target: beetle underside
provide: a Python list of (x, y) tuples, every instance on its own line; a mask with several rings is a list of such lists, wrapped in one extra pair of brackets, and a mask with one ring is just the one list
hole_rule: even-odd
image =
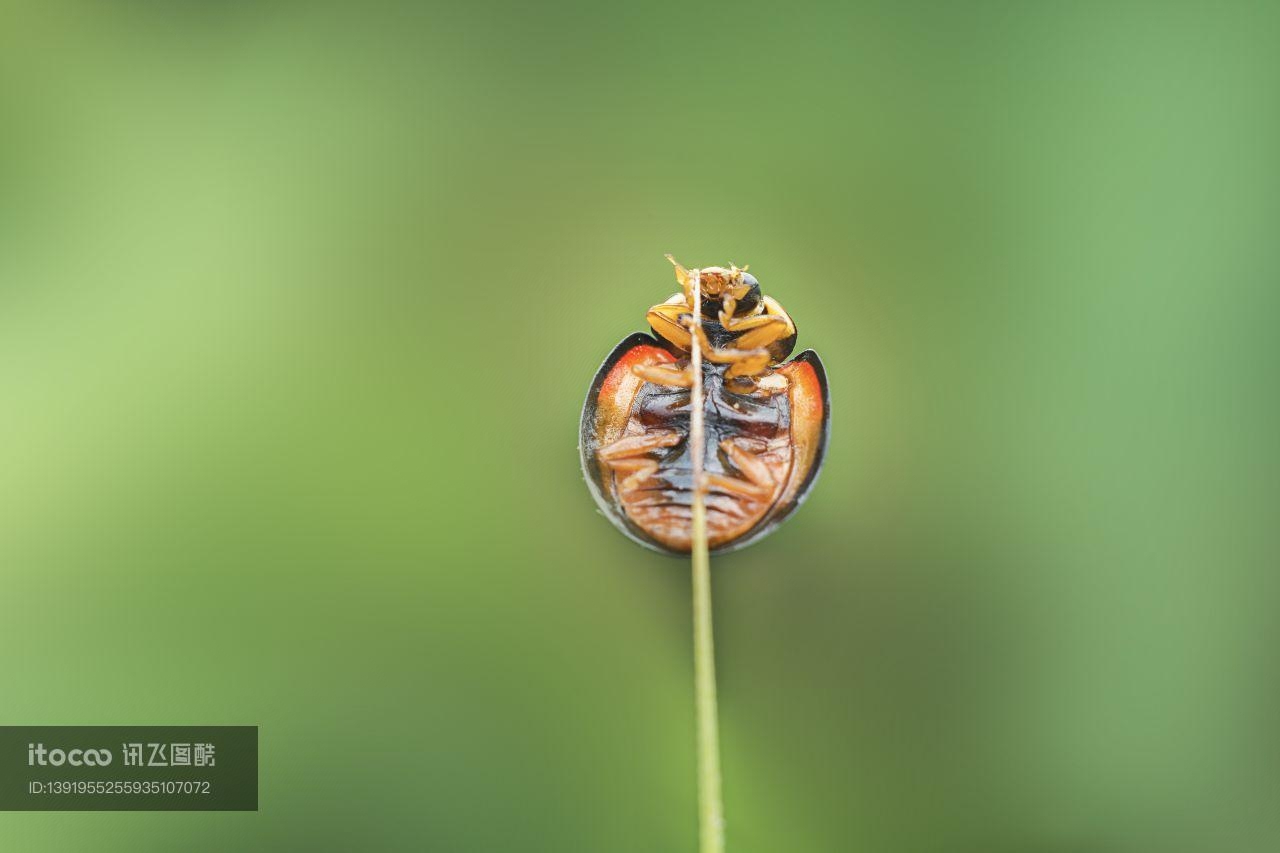
[(689, 441), (691, 369), (688, 356), (692, 333), (702, 336), (705, 438), (703, 484), (709, 547), (714, 551), (732, 550), (765, 535), (799, 504), (814, 479), (826, 440), (828, 410), (825, 374), (818, 356), (809, 350), (790, 362), (779, 364), (795, 343), (795, 325), (777, 302), (760, 294), (758, 284), (744, 270), (713, 268), (700, 271), (712, 297), (703, 299), (696, 326), (685, 270), (676, 263), (677, 278), (686, 291), (651, 309), (648, 318), (657, 338), (637, 333), (621, 342), (598, 372), (584, 407), (581, 429), (583, 463), (594, 497), (611, 520), (633, 539), (662, 551), (689, 552), (694, 490)]

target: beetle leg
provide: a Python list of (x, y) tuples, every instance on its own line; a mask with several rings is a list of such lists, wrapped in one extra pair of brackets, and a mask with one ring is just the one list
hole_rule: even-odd
[(738, 300), (732, 292), (726, 292), (722, 298), (722, 308), (718, 318), (722, 326), (729, 331), (734, 331), (740, 324), (761, 314), (764, 307), (762, 302), (757, 303), (756, 307), (747, 316), (740, 318), (734, 318)]
[(616, 460), (610, 464), (618, 475), (627, 474), (618, 483), (618, 489), (619, 493), (632, 491), (638, 487), (658, 470), (659, 466), (658, 462), (648, 459), (647, 458)]
[(775, 485), (775, 481), (766, 464), (759, 459), (757, 455), (744, 448), (733, 439), (725, 439), (719, 443), (720, 448), (734, 465), (751, 484), (767, 493), (772, 491)]
[[(765, 371), (773, 359), (767, 350), (747, 350), (742, 352), (740, 357), (726, 360), (732, 362), (725, 374), (726, 380), (732, 380), (741, 377), (748, 377), (755, 376)], [(731, 350), (725, 352), (736, 352)]]
[(689, 351), (691, 344), (689, 331), (681, 317), (690, 313), (688, 305), (682, 301), (674, 301), (681, 299), (678, 293), (668, 302), (653, 306), (647, 313), (646, 318), (650, 326), (656, 334), (683, 351)]
[(673, 430), (656, 430), (651, 432), (626, 436), (598, 450), (597, 457), (606, 462), (633, 457), (638, 457), (656, 449), (674, 446), (682, 440), (681, 434)]
[(743, 477), (735, 477), (719, 474), (704, 474), (703, 482), (704, 488), (714, 488), (755, 499), (769, 498), (776, 486), (776, 482), (766, 465), (755, 455), (732, 439), (725, 439), (718, 445)]
[(743, 479), (720, 474), (708, 473), (703, 476), (704, 489), (715, 489), (758, 500), (766, 498), (771, 494), (772, 488), (760, 486)]
[(765, 349), (740, 350), (736, 349), (720, 349), (712, 346), (701, 326), (692, 326), (699, 338), (704, 358), (711, 362), (731, 365), (724, 376), (728, 379), (756, 375), (764, 371), (771, 362), (771, 354)]
[(692, 387), (693, 377), (691, 366), (687, 365), (682, 368), (665, 365), (636, 365), (632, 367), (633, 374), (648, 382), (669, 387), (688, 388)]
[(597, 451), (598, 458), (618, 475), (627, 475), (618, 483), (619, 492), (626, 492), (634, 489), (659, 469), (658, 463), (646, 456), (649, 452), (678, 444), (683, 438), (678, 432), (665, 430), (636, 435), (626, 436)]
[(721, 324), (730, 332), (744, 332), (733, 343), (734, 347), (740, 349), (752, 349), (764, 347), (795, 334), (795, 326), (788, 314), (777, 301), (765, 295), (761, 301), (763, 313), (741, 318), (725, 318), (722, 313)]

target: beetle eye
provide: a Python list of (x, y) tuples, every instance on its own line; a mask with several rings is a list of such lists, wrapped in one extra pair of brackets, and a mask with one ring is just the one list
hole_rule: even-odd
[(739, 299), (735, 311), (735, 316), (742, 316), (755, 310), (761, 301), (761, 290), (758, 280), (752, 275), (745, 273), (742, 276), (742, 283), (749, 288), (744, 296)]

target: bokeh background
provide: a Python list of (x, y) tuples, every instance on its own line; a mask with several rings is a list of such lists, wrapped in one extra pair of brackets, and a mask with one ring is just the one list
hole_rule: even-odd
[(428, 3), (68, 2), (6, 3), (0, 35), (0, 710), (4, 723), (261, 724), (261, 812), (242, 814), (0, 814), (0, 849), (19, 851), (427, 850), (646, 853), (693, 850), (696, 824), (688, 568), (633, 546), (599, 516), (580, 478), (575, 443), (581, 397), (601, 358), (675, 287), (664, 251), (691, 265), (748, 263), (826, 361), (834, 400), (830, 454), (809, 503), (772, 538), (713, 567), (730, 852), (1251, 853), (1280, 846), (1277, 648), (1277, 279), (1280, 274), (1280, 10), (1272, 3)]

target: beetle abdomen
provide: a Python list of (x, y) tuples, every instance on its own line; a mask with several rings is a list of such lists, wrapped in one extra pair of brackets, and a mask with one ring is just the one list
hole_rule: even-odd
[[(689, 552), (694, 485), (688, 446), (689, 391), (642, 381), (633, 373), (636, 365), (684, 365), (650, 336), (636, 334), (621, 342), (598, 372), (584, 408), (581, 431), (583, 464), (594, 497), (609, 518), (632, 538), (654, 549), (677, 553)], [(708, 542), (711, 550), (724, 551), (745, 545), (772, 530), (802, 500), (813, 478), (826, 436), (827, 410), (825, 380), (817, 356), (809, 352), (773, 371), (779, 378), (768, 393), (739, 394), (726, 387), (724, 365), (704, 365), (706, 444), (704, 448)]]

